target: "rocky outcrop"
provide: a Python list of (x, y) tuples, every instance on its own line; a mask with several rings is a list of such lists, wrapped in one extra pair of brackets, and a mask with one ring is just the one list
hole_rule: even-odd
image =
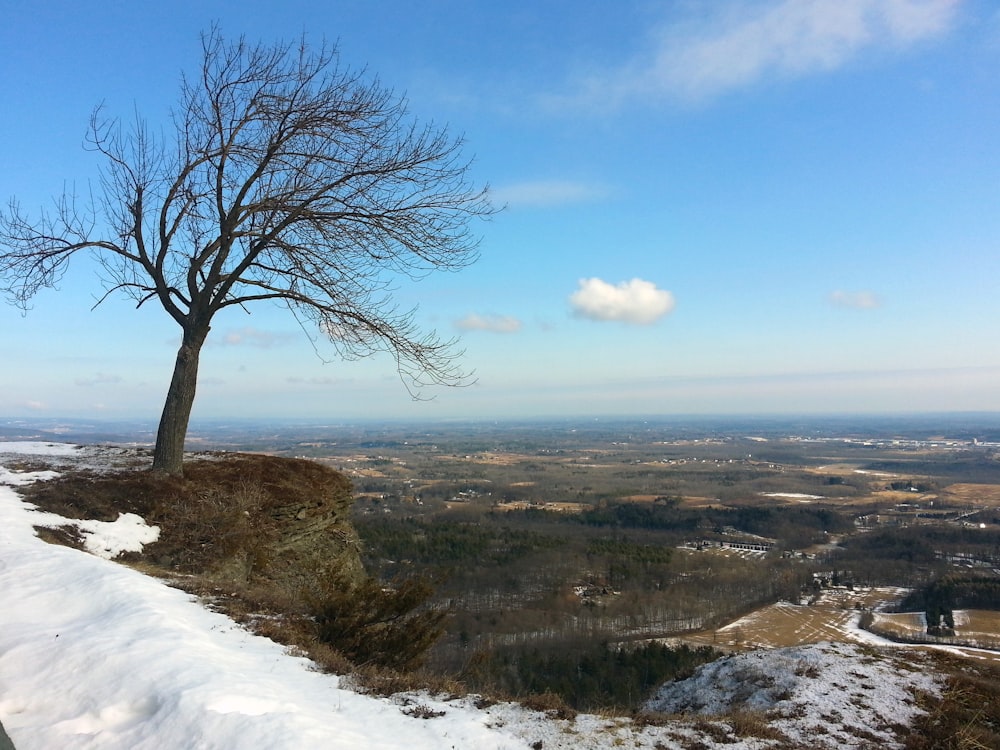
[[(363, 573), (358, 536), (348, 517), (353, 499), (349, 480), (336, 471), (312, 461), (258, 455), (236, 454), (219, 458), (191, 462), (185, 466), (184, 484), (189, 488), (181, 502), (188, 504), (183, 508), (161, 509), (164, 542), (169, 545), (172, 524), (177, 524), (178, 537), (192, 543), (187, 554), (197, 553), (201, 525), (213, 550), (205, 552), (198, 566), (218, 579), (246, 583), (261, 579), (277, 583), (284, 589), (308, 588), (312, 582), (333, 577), (359, 580)], [(158, 554), (157, 544), (149, 546), (148, 554)]]
[[(252, 454), (206, 454), (186, 462), (183, 478), (141, 470), (109, 471), (78, 470), (25, 489), (29, 501), (67, 518), (113, 521), (124, 513), (134, 513), (159, 528), (159, 538), (140, 553), (127, 553), (121, 557), (147, 563), (165, 572), (191, 574), (220, 587), (273, 582), (278, 589), (289, 592), (307, 590), (318, 581), (336, 579), (343, 582), (360, 581), (363, 576), (358, 537), (348, 517), (353, 498), (350, 481), (340, 473), (313, 461)], [(49, 533), (54, 540), (71, 544), (78, 542), (70, 525), (59, 534)]]

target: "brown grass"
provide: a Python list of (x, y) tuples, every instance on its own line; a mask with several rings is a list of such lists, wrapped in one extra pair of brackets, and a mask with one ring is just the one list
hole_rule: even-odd
[[(83, 470), (26, 488), (27, 499), (42, 508), (72, 519), (115, 520), (121, 512), (135, 513), (160, 528), (160, 538), (142, 551), (118, 559), (203, 598), (210, 607), (225, 613), (248, 628), (313, 658), (322, 669), (343, 673), (358, 664), (413, 666), (439, 633), (443, 613), (416, 610), (431, 592), (422, 582), (403, 582), (393, 590), (363, 575), (357, 535), (348, 519), (352, 500), (350, 482), (341, 474), (312, 461), (246, 454), (227, 454), (186, 463), (183, 478), (135, 470), (101, 474)], [(79, 547), (79, 536), (69, 526), (38, 530), (45, 541)]]
[(562, 719), (574, 719), (577, 714), (576, 710), (569, 706), (562, 697), (555, 693), (548, 691), (544, 693), (530, 695), (519, 700), (522, 705), (530, 710), (542, 712), (552, 717)]
[(726, 722), (736, 736), (741, 738), (750, 737), (767, 740), (788, 741), (787, 736), (779, 730), (773, 727), (766, 713), (750, 711), (739, 711), (726, 717)]
[(947, 486), (943, 491), (943, 496), (947, 501), (964, 505), (985, 506), (993, 508), (1000, 507), (1000, 485), (989, 484), (958, 483)]
[(927, 713), (917, 719), (915, 725), (905, 740), (905, 750), (994, 750), (1000, 747), (1000, 665), (961, 659), (948, 655), (936, 654), (934, 658), (939, 669), (947, 675), (946, 689), (940, 699), (920, 695), (920, 702)]

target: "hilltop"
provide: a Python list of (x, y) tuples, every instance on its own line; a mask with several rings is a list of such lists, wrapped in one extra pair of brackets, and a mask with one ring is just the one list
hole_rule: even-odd
[[(978, 670), (931, 653), (882, 645), (825, 644), (736, 655), (703, 666), (691, 678), (663, 687), (639, 717), (574, 715), (536, 703), (532, 708), (471, 696), (435, 695), (415, 690), (381, 698), (362, 694), (351, 675), (322, 674), (303, 656), (246, 630), (199, 599), (111, 559), (153, 541), (159, 533), (141, 518), (124, 515), (113, 521), (74, 521), (34, 509), (21, 500), (14, 488), (82, 468), (98, 469), (136, 459), (133, 451), (54, 444), (0, 443), (0, 587), (5, 593), (5, 623), (0, 632), (0, 718), (18, 748), (149, 748), (199, 746), (210, 748), (461, 748), (669, 748), (922, 747), (919, 738), (930, 722), (947, 723), (934, 706), (947, 705), (958, 672)], [(37, 527), (77, 526), (90, 551), (49, 544), (38, 538)], [(997, 686), (997, 675), (986, 670), (976, 679)]]

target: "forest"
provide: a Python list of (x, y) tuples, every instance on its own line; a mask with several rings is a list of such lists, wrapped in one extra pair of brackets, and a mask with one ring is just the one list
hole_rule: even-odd
[[(926, 609), (936, 583), (957, 572), (973, 570), (992, 581), (1000, 577), (1000, 445), (966, 432), (947, 439), (917, 428), (911, 437), (876, 429), (835, 434), (829, 425), (793, 434), (785, 424), (699, 431), (691, 426), (634, 424), (594, 427), (512, 425), (442, 431), (387, 428), (379, 436), (330, 445), (302, 441), (293, 448), (343, 471), (355, 485), (354, 523), (360, 535), (366, 568), (389, 584), (414, 578), (429, 582), (434, 591), (427, 606), (447, 613), (444, 634), (429, 651), (425, 670), (460, 677), (470, 686), (522, 696), (551, 692), (573, 709), (637, 705), (645, 679), (662, 680), (718, 655), (715, 649), (676, 651), (661, 640), (717, 628), (761, 606), (778, 601), (807, 602), (820, 586), (894, 586), (932, 593), (899, 604)], [(634, 667), (632, 660), (652, 665), (649, 675)]]

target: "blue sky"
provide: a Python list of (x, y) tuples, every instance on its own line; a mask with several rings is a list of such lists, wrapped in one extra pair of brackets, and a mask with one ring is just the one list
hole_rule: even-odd
[[(467, 0), (287, 2), (19, 2), (7, 2), (1, 29), (0, 199), (16, 196), (25, 207), (44, 206), (68, 184), (82, 193), (97, 185), (98, 161), (81, 147), (90, 111), (102, 101), (110, 114), (166, 126), (181, 72), (199, 65), (199, 33), (218, 21), (224, 35), (263, 41), (337, 41), (343, 63), (366, 69), (407, 98), (413, 115), (464, 135), (476, 182), (488, 184), (505, 211), (474, 227), (482, 239), (480, 261), (460, 273), (436, 275), (397, 290), (400, 306), (418, 305), (421, 324), (460, 339), (475, 385), (428, 391), (429, 401), (413, 402), (387, 359), (340, 363), (320, 341), (315, 348), (288, 312), (267, 305), (218, 318), (205, 348), (194, 417), (428, 418), (620, 414), (906, 412), (1000, 409), (1000, 6), (986, 0), (528, 0), (499, 3)], [(179, 328), (162, 312), (114, 297), (91, 310), (102, 291), (89, 259), (80, 257), (55, 291), (42, 291), (28, 315), (0, 306), (0, 416), (157, 417), (179, 341)]]

